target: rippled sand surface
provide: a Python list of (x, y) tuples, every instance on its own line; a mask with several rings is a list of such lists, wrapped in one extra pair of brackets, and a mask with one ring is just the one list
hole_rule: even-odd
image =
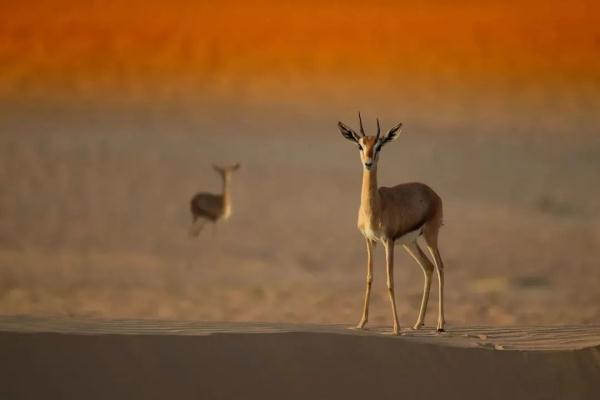
[(446, 332), (438, 333), (434, 330), (425, 328), (421, 330), (403, 329), (398, 337), (389, 334), (389, 329), (378, 327), (361, 330), (341, 325), (291, 324), (260, 322), (220, 322), (137, 320), (108, 320), (17, 317), (0, 317), (0, 331), (26, 333), (53, 333), (83, 335), (175, 335), (204, 336), (217, 334), (288, 333), (305, 333), (335, 335), (353, 335), (379, 337), (458, 347), (472, 347), (499, 350), (522, 350), (531, 351), (554, 350), (574, 350), (600, 346), (600, 325), (499, 327), (449, 327)]

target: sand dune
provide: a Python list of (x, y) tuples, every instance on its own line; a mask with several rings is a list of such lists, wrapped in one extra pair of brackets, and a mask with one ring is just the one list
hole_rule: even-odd
[(441, 336), (428, 329), (419, 332), (407, 331), (398, 337), (387, 336), (385, 328), (359, 331), (338, 325), (235, 323), (131, 320), (37, 319), (26, 317), (1, 317), (0, 322), (0, 351), (3, 356), (0, 384), (0, 397), (8, 399), (38, 398), (135, 399), (287, 398), (385, 398), (400, 397), (412, 399), (442, 397), (446, 399), (486, 398), (569, 399), (597, 398), (600, 394), (600, 326), (524, 327), (496, 328), (486, 327), (452, 328)]

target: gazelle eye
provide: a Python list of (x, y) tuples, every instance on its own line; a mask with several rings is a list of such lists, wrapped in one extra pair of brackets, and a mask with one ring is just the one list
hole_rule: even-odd
[(359, 144), (358, 143), (358, 147), (361, 152), (363, 149), (363, 147)]

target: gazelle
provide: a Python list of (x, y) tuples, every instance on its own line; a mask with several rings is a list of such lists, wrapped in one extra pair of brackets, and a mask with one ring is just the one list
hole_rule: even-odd
[(443, 221), (442, 199), (427, 185), (420, 183), (406, 183), (390, 187), (377, 187), (377, 169), (381, 148), (397, 138), (402, 124), (395, 125), (384, 136), (380, 136), (380, 124), (377, 118), (377, 136), (367, 136), (364, 131), (362, 120), (359, 112), (360, 135), (342, 122), (338, 122), (338, 127), (345, 138), (357, 144), (363, 169), (361, 200), (358, 216), (358, 228), (365, 238), (367, 250), (367, 275), (363, 314), (356, 328), (363, 328), (368, 321), (369, 301), (373, 275), (373, 250), (376, 242), (382, 242), (386, 252), (387, 287), (393, 315), (393, 333), (398, 335), (399, 329), (396, 309), (393, 274), (394, 258), (394, 244), (401, 244), (421, 267), (424, 273), (424, 286), (418, 319), (413, 328), (418, 329), (423, 326), (428, 302), (434, 265), (422, 251), (417, 241), (418, 236), (423, 235), (429, 251), (433, 258), (438, 277), (439, 287), (439, 302), (437, 332), (444, 331), (444, 303), (443, 299), (444, 283), (444, 267), (438, 248), (438, 233)]
[(226, 220), (231, 216), (232, 208), (230, 185), (231, 179), (233, 172), (239, 169), (240, 165), (238, 163), (232, 166), (219, 167), (213, 164), (213, 169), (222, 177), (222, 192), (220, 195), (209, 193), (197, 193), (191, 200), (190, 205), (193, 221), (189, 232), (191, 237), (197, 237), (207, 221), (214, 223), (220, 220)]

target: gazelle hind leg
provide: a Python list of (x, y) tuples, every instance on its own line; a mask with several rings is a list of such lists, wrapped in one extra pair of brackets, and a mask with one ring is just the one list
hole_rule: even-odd
[(437, 273), (438, 277), (439, 293), (439, 306), (437, 328), (438, 333), (444, 331), (445, 318), (444, 320), (444, 266), (439, 251), (437, 247), (428, 247), (428, 248), (434, 259)]
[(438, 233), (441, 225), (441, 221), (435, 225), (433, 226), (426, 226), (424, 230), (424, 235), (428, 249), (433, 259), (437, 273), (438, 279), (438, 288), (439, 292), (438, 301), (438, 311), (437, 332), (444, 332), (445, 317), (444, 319), (444, 266), (438, 247)]
[(362, 318), (361, 319), (356, 328), (362, 329), (366, 324), (368, 320), (369, 304), (373, 275), (373, 248), (374, 244), (370, 239), (365, 239), (367, 247), (367, 270), (366, 285), (364, 303)]
[(416, 240), (408, 244), (404, 245), (405, 249), (422, 268), (424, 275), (424, 284), (422, 297), (418, 319), (412, 329), (418, 329), (424, 325), (424, 322), (428, 303), (434, 266), (421, 249)]

